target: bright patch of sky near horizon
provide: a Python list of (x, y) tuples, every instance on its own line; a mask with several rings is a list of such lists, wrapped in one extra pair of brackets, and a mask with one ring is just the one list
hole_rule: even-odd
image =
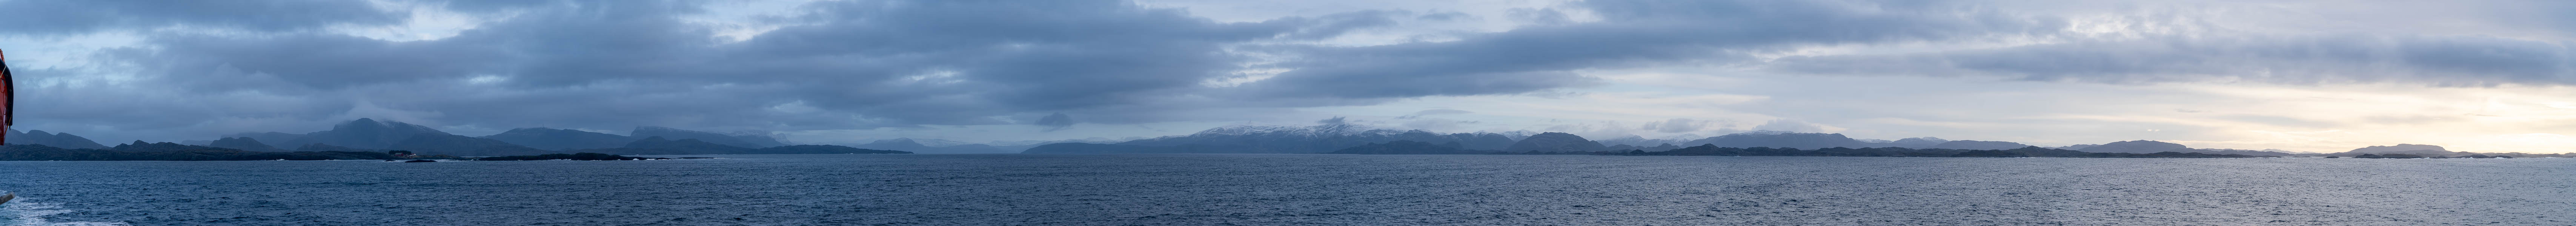
[[(835, 144), (905, 137), (977, 142), (1166, 136), (1237, 124), (1308, 124), (1333, 116), (1376, 127), (1454, 132), (1527, 130), (1569, 132), (1590, 138), (1708, 136), (1759, 129), (1789, 129), (1883, 139), (1931, 136), (1954, 140), (2010, 141), (2047, 146), (2153, 139), (2209, 148), (2337, 152), (2370, 145), (2434, 144), (2460, 151), (2556, 153), (2576, 150), (2576, 71), (2575, 4), (2559, 2), (2426, 2), (2156, 1), (2118, 2), (1997, 1), (1956, 3), (1832, 1), (1707, 4), (1760, 9), (1760, 16), (1731, 17), (1728, 7), (1694, 11), (1701, 1), (1234, 1), (1146, 0), (1109, 8), (1106, 18), (1139, 9), (1176, 9), (1200, 20), (1240, 25), (1375, 12), (1388, 22), (1312, 38), (1178, 40), (1166, 43), (1210, 42), (1229, 67), (1203, 76), (1192, 69), (1124, 71), (1048, 76), (1102, 76), (1094, 81), (1161, 82), (1112, 76), (1173, 72), (1200, 82), (1122, 90), (1084, 90), (1065, 80), (1035, 86), (1066, 89), (1060, 101), (1024, 101), (1022, 95), (977, 90), (1031, 88), (1031, 84), (973, 80), (1034, 80), (1041, 77), (987, 77), (981, 68), (886, 69), (869, 66), (827, 67), (813, 78), (762, 78), (756, 75), (617, 76), (623, 69), (548, 68), (548, 63), (665, 62), (607, 57), (552, 56), (586, 49), (505, 49), (509, 70), (478, 70), (414, 79), (361, 79), (364, 68), (288, 68), (254, 62), (199, 62), (182, 56), (209, 48), (188, 41), (319, 34), (344, 35), (399, 45), (466, 39), (514, 41), (548, 38), (482, 34), (553, 20), (584, 22), (543, 7), (596, 7), (615, 4), (567, 3), (485, 11), (451, 9), (445, 1), (385, 1), (367, 4), (399, 15), (393, 23), (334, 23), (309, 30), (268, 30), (192, 24), (201, 20), (101, 22), (97, 27), (50, 32), (0, 32), (0, 43), (32, 96), (20, 128), (75, 133), (105, 142), (205, 140), (236, 132), (310, 132), (361, 116), (410, 122), (473, 136), (538, 125), (619, 133), (633, 126), (664, 126), (715, 131), (770, 130), (793, 142)], [(832, 10), (911, 4), (899, 2), (821, 7), (836, 1), (715, 1), (667, 15), (722, 50), (831, 41), (772, 37), (782, 32), (812, 32), (855, 40), (881, 37), (814, 28), (884, 28), (890, 25), (830, 26)], [(999, 62), (980, 66), (1060, 67), (1044, 60), (1092, 56), (1060, 51), (1103, 51), (1078, 38), (1006, 40), (1000, 44), (933, 51), (906, 49), (950, 43), (921, 41), (906, 47), (880, 47), (766, 62), (694, 64), (703, 67), (743, 66), (794, 74), (799, 65), (900, 65), (911, 57)], [(1406, 73), (1452, 69), (1480, 70), (1456, 77), (1402, 79), (1413, 74), (1336, 74), (1335, 65), (1367, 63), (1333, 58), (1434, 56), (1380, 59), (1462, 67), (1360, 66)], [(906, 83), (804, 92), (795, 83), (834, 83), (827, 76), (874, 74)], [(1531, 43), (1655, 53), (1515, 51)], [(1427, 82), (1485, 84), (1475, 87), (1348, 88), (1353, 83), (1404, 84)], [(1002, 21), (1083, 20), (1091, 14), (1027, 16), (997, 12)], [(1703, 32), (1621, 34), (1628, 27), (1673, 28), (1723, 27)], [(1081, 122), (1055, 130), (1032, 122), (1059, 111)], [(706, 94), (703, 98), (584, 99), (637, 94)], [(110, 11), (62, 10), (99, 17), (149, 17)], [(883, 99), (905, 99), (895, 110), (860, 107)], [(1128, 54), (1198, 60), (1206, 56), (1142, 51)], [(1571, 79), (1543, 87), (1517, 87), (1512, 81)], [(211, 57), (273, 57), (214, 48)], [(549, 73), (608, 74), (598, 79), (556, 79)], [(1013, 39), (1029, 35), (994, 31), (959, 31)], [(192, 76), (239, 76), (244, 81), (200, 81)], [(1116, 17), (1086, 23), (1121, 23), (1155, 19)], [(1498, 53), (1542, 56), (1439, 58)], [(1477, 66), (1452, 61), (1527, 61)], [(1671, 43), (1619, 50), (1620, 43)], [(753, 54), (745, 52), (708, 53), (707, 59)], [(1955, 23), (1909, 23), (1923, 18), (1960, 20)], [(399, 48), (353, 55), (409, 54)], [(298, 78), (344, 78), (349, 81), (303, 82)], [(2049, 29), (2014, 29), (2025, 20)], [(696, 112), (696, 108), (740, 108), (752, 110)], [(1651, 6), (1605, 10), (1628, 2)], [(1326, 22), (1292, 30), (1325, 30)], [(603, 108), (582, 103), (631, 103)], [(167, 68), (202, 64), (223, 67)]]

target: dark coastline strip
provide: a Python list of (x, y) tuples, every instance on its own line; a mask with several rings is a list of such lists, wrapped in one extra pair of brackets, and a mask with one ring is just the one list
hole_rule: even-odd
[(1533, 150), (1517, 152), (1461, 149), (1453, 146), (1410, 141), (1375, 143), (1334, 151), (1327, 154), (1496, 154), (1519, 155), (1620, 155), (1643, 156), (1827, 156), (1850, 157), (2054, 157), (2077, 158), (2250, 158), (2279, 156), (2258, 156), (2235, 154), (2215, 154), (2180, 152), (2136, 153), (2101, 153), (2033, 147), (2001, 150), (1919, 149), (1891, 147), (1863, 148), (1827, 148), (1809, 149), (1761, 147), (1741, 148), (1704, 145), (1660, 151), (1630, 150), (1606, 151), (1560, 151), (1554, 152)]

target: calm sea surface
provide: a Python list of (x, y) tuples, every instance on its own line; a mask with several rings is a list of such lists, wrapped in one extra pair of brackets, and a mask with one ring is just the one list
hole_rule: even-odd
[(0, 162), (0, 188), (23, 196), (0, 210), (0, 222), (23, 225), (1864, 225), (2576, 225), (2576, 159), (2149, 159), (1434, 155), (1211, 154), (1117, 155), (912, 154), (908, 155), (720, 155), (721, 159), (633, 161), (544, 161), (397, 163), (365, 161), (103, 162)]

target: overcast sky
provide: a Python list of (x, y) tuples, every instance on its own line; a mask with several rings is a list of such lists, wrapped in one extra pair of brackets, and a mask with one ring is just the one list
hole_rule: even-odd
[(1587, 137), (1713, 135), (1761, 129), (1843, 133), (1858, 138), (1936, 137), (2059, 145), (2154, 139), (2199, 147), (2334, 152), (2371, 145), (2434, 144), (2465, 152), (2576, 152), (2576, 44), (2576, 2), (2566, 1), (1645, 1), (1094, 1), (343, 1), (0, 0), (0, 44), (20, 82), (19, 129), (77, 133), (103, 142), (205, 140), (236, 132), (312, 132), (355, 118), (391, 119), (478, 137), (517, 127), (573, 128), (621, 134), (638, 125), (713, 131), (771, 131), (795, 143), (843, 143), (903, 137), (975, 141), (1142, 137), (1186, 134), (1211, 127), (1244, 124), (1312, 124), (1334, 116), (1378, 127), (1453, 132), (1530, 130), (1570, 132)]

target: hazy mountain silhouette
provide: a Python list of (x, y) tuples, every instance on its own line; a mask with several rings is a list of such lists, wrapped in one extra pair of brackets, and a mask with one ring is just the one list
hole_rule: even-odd
[(1889, 146), (1886, 144), (1865, 142), (1847, 137), (1841, 134), (1819, 133), (1803, 133), (1766, 130), (1725, 135), (1689, 141), (1682, 144), (1686, 146), (1715, 145), (1715, 147), (1735, 147), (1742, 148), (1753, 147), (1798, 148), (1806, 149), (1840, 147), (1859, 148)]
[(274, 147), (258, 141), (252, 138), (242, 137), (228, 137), (209, 142), (209, 144), (203, 146), (244, 150), (249, 151), (278, 152), (286, 150)]
[(2139, 140), (2133, 141), (2121, 141), (2077, 149), (2077, 151), (2102, 153), (2152, 153), (2174, 151), (2196, 151), (2191, 149), (2184, 145), (2157, 141)]
[(1748, 148), (1720, 147), (1713, 145), (1702, 145), (1666, 151), (1619, 153), (1594, 153), (1601, 154), (1645, 155), (1693, 155), (1716, 156), (1838, 156), (1861, 157), (2056, 157), (2079, 158), (2247, 158), (2259, 156), (2178, 152), (2134, 153), (2101, 153), (2025, 146), (2020, 148), (1997, 150), (1931, 149), (1913, 149), (1897, 147), (1851, 148), (1832, 148), (1810, 149), (1760, 147)]
[(302, 145), (289, 145), (284, 142), (296, 140), (305, 136), (305, 134), (296, 134), (277, 132), (261, 132), (257, 133), (245, 132), (221, 136), (225, 138), (236, 137), (251, 138), (254, 140), (261, 141), (265, 144), (270, 146), (283, 148), (286, 147), (299, 147)]
[(637, 140), (617, 148), (584, 149), (575, 151), (627, 155), (684, 155), (707, 154), (906, 154), (912, 152), (866, 149), (832, 145), (794, 145), (763, 148), (748, 148), (709, 142), (696, 139), (680, 139), (676, 140), (655, 136)]
[(365, 118), (355, 120), (335, 125), (333, 129), (309, 133), (278, 143), (268, 143), (272, 146), (303, 146), (307, 144), (322, 143), (355, 148), (370, 149), (387, 149), (397, 143), (423, 134), (446, 135), (450, 134), (424, 126), (391, 121), (382, 121)]
[(67, 149), (43, 145), (16, 145), (0, 146), (0, 161), (230, 161), (253, 160), (367, 160), (397, 159), (384, 152), (351, 151), (345, 152), (265, 152), (172, 143), (168, 142), (154, 143), (137, 141), (103, 149)]
[(423, 133), (398, 142), (383, 149), (390, 150), (406, 150), (421, 154), (431, 154), (461, 156), (504, 156), (546, 154), (555, 152), (541, 149), (533, 148), (496, 140), (440, 133), (436, 134)]
[(2388, 146), (2371, 146), (2358, 148), (2344, 153), (2365, 154), (2384, 154), (2397, 153), (2402, 154), (2410, 152), (2433, 151), (2450, 152), (2443, 147), (2434, 145), (2406, 144), (2399, 144)]
[(1907, 147), (1911, 148), (1953, 149), (1973, 150), (1998, 150), (2015, 149), (2032, 146), (2013, 142), (1992, 141), (1958, 140), (1943, 142), (1925, 147)]
[(950, 144), (946, 146), (934, 146), (909, 138), (897, 138), (895, 139), (877, 140), (866, 144), (854, 145), (849, 147), (867, 149), (909, 151), (919, 153), (1012, 153), (1017, 152), (983, 144)]
[(554, 150), (588, 149), (621, 147), (638, 139), (627, 136), (568, 129), (539, 128), (523, 128), (513, 129), (502, 133), (480, 137), (487, 139), (492, 139), (539, 149)]
[(1154, 146), (1082, 143), (1055, 143), (1042, 145), (1027, 149), (1022, 152), (1028, 154), (1090, 154), (1113, 153), (1247, 153), (1242, 151), (1248, 149), (1243, 146), (1226, 146), (1193, 144), (1174, 146)]
[(1434, 143), (1459, 142), (1466, 149), (1497, 150), (1509, 147), (1516, 141), (1502, 134), (1488, 133), (1462, 133), (1442, 134), (1419, 130), (1402, 130), (1378, 129), (1329, 120), (1323, 125), (1299, 127), (1287, 126), (1232, 126), (1213, 128), (1189, 135), (1142, 139), (1101, 146), (1097, 144), (1073, 145), (1066, 143), (1043, 145), (1027, 149), (1022, 153), (1323, 153), (1367, 144), (1406, 140)]
[[(399, 122), (363, 118), (335, 125), (333, 129), (303, 134), (273, 132), (241, 133), (225, 136), (240, 139), (222, 146), (245, 148), (258, 148), (240, 141), (250, 141), (262, 144), (274, 150), (284, 147), (326, 147), (330, 149), (369, 150), (405, 150), (423, 154), (439, 154), (463, 156), (491, 156), (545, 154), (568, 150), (614, 148), (625, 148), (638, 141), (637, 137), (566, 129), (540, 128), (521, 128), (483, 137), (469, 137), (450, 134), (429, 127)], [(701, 142), (742, 149), (784, 146), (782, 142), (766, 135), (754, 134), (727, 134), (647, 126), (641, 126), (630, 132), (648, 137), (657, 136), (684, 139), (697, 139)], [(734, 154), (751, 152), (721, 149), (695, 152)]]
[[(1656, 143), (1649, 147), (1639, 144), (1619, 144), (1615, 146), (1602, 146), (1604, 142), (1587, 140), (1571, 134), (1552, 132), (1531, 132), (1522, 139), (1511, 139), (1516, 135), (1499, 133), (1465, 133), (1441, 134), (1418, 130), (1396, 130), (1376, 129), (1344, 124), (1328, 124), (1308, 127), (1262, 126), (1233, 126), (1214, 128), (1190, 135), (1161, 137), (1109, 144), (1053, 144), (1029, 148), (1022, 153), (1320, 153), (1371, 144), (1381, 144), (1394, 141), (1413, 141), (1434, 144), (1457, 142), (1460, 150), (1496, 150), (1508, 152), (1584, 152), (1614, 150), (1668, 150), (1682, 146), (1668, 143)], [(1850, 138), (1840, 134), (1769, 131), (1756, 131), (1682, 141), (1683, 145), (1716, 145), (1720, 147), (1783, 147), (1787, 148), (1872, 147), (1889, 147), (1901, 144), (1931, 146), (1939, 143), (1923, 144), (1933, 141), (1948, 141), (1935, 138), (1911, 138), (1891, 143), (1872, 143)], [(1628, 143), (1654, 141), (1637, 136), (1620, 138)]]
[(2365, 154), (2383, 155), (2394, 154), (2403, 154), (2425, 156), (2458, 156), (2478, 153), (2449, 151), (2442, 147), (2434, 145), (2406, 144), (2398, 144), (2389, 146), (2372, 146), (2360, 148), (2345, 152), (2338, 153), (2320, 154), (2327, 156), (2343, 156), (2347, 157)]
[(1659, 144), (1656, 146), (1639, 146), (1623, 144), (1607, 147), (1607, 150), (1611, 151), (1628, 150), (1668, 150), (1682, 148), (1684, 148), (1676, 145), (1666, 143), (1664, 144)]
[(867, 149), (834, 145), (790, 145), (764, 148), (755, 151), (761, 154), (910, 154), (915, 152), (892, 150)]
[(617, 148), (593, 149), (584, 149), (579, 152), (590, 152), (626, 155), (683, 154), (752, 154), (755, 148), (751, 148), (708, 142), (698, 139), (681, 139), (675, 140), (657, 136), (653, 136), (634, 141)]
[(1347, 148), (1327, 153), (1334, 154), (1487, 154), (1496, 152), (1489, 150), (1476, 150), (1462, 149), (1463, 144), (1455, 142), (1437, 144), (1415, 141), (1393, 141), (1384, 143), (1376, 143)]
[(1117, 143), (1134, 140), (1136, 139), (1087, 138), (1086, 138), (1084, 139), (1050, 140), (1028, 140), (1006, 141), (999, 141), (987, 142), (985, 144), (1004, 151), (1007, 153), (1019, 153), (1033, 147), (1050, 144), (1063, 143), (1081, 143), (1104, 144)]
[[(1603, 139), (1593, 140), (1605, 145), (1617, 146), (1621, 145), (1640, 146), (1638, 147), (1664, 145), (1678, 143), (1683, 143), (1692, 140), (1706, 138), (1695, 134), (1681, 134), (1660, 138), (1649, 139), (1642, 136), (1631, 135), (1610, 139)], [(1515, 139), (1524, 139), (1528, 136), (1521, 136)]]
[[(1948, 140), (1934, 137), (1918, 137), (1916, 138), (1906, 138), (1890, 142), (1887, 144), (1894, 147), (1917, 148), (1932, 148), (1955, 141)], [(1980, 145), (1993, 146), (1997, 144), (1972, 142), (1973, 143), (1962, 143), (1956, 145)], [(2020, 147), (2011, 147), (2015, 149)], [(2009, 148), (2001, 148), (2004, 149), (2011, 149)]]
[(697, 139), (705, 142), (745, 148), (759, 148), (781, 146), (786, 145), (770, 136), (759, 134), (727, 134), (677, 129), (664, 127), (646, 126), (639, 126), (630, 132), (629, 137), (663, 137), (667, 139)]
[(1530, 151), (1547, 152), (1587, 152), (1608, 150), (1608, 148), (1595, 141), (1587, 140), (1579, 136), (1566, 133), (1550, 132), (1533, 135), (1517, 142), (1502, 150), (1508, 152), (1526, 152)]
[(2157, 141), (2137, 140), (2135, 141), (2123, 141), (2097, 145), (2074, 145), (2084, 147), (2076, 150), (2087, 152), (2112, 153), (2147, 153), (2170, 152), (2247, 155), (2252, 156), (2302, 156), (2302, 154), (2272, 151), (2265, 151), (2234, 149), (2199, 149), (2189, 148), (2184, 145)]
[(318, 143), (313, 144), (309, 144), (299, 147), (294, 151), (309, 152), (345, 151), (375, 151), (373, 150), (352, 148)]
[(2275, 149), (2259, 150), (2227, 149), (2192, 149), (2195, 151), (2185, 151), (2188, 152), (2215, 154), (2233, 154), (2259, 156), (2302, 156), (2305, 154), (2282, 152)]
[(14, 130), (9, 130), (7, 137), (8, 144), (35, 144), (70, 149), (107, 149), (108, 147), (92, 140), (67, 133), (51, 133), (41, 130), (32, 130), (24, 133)]
[[(1664, 151), (1690, 146), (1706, 146), (1726, 148), (1788, 148), (1803, 149), (1892, 147), (1914, 149), (1986, 150), (2014, 150), (2032, 146), (2004, 141), (1945, 140), (1933, 137), (1906, 138), (1892, 141), (1855, 139), (1840, 134), (1756, 131), (1681, 141), (1677, 138), (1650, 139), (1633, 135), (1620, 137), (1615, 145), (1567, 133), (1518, 131), (1503, 133), (1436, 133), (1420, 130), (1379, 129), (1331, 120), (1317, 126), (1230, 126), (1207, 129), (1194, 134), (1130, 140), (1105, 144), (1067, 141), (1019, 141), (1008, 147), (950, 141), (896, 138), (849, 146), (826, 145), (771, 149), (787, 146), (774, 138), (757, 134), (727, 134), (647, 126), (638, 127), (630, 133), (662, 138), (657, 140), (569, 129), (521, 128), (483, 137), (458, 136), (420, 125), (363, 118), (335, 125), (333, 129), (304, 134), (271, 132), (234, 134), (208, 143), (205, 147), (278, 153), (294, 146), (296, 151), (346, 151), (407, 150), (419, 153), (469, 156), (521, 155), (583, 150), (616, 154), (776, 154), (799, 153), (891, 153), (896, 150), (935, 153), (1009, 153), (1020, 147), (1028, 147), (1019, 153), (1327, 153), (1371, 144), (1385, 151), (1353, 150), (1371, 153), (1446, 153), (1447, 149), (1397, 151), (1398, 147), (1417, 148), (1446, 147), (1462, 152), (1512, 152), (1573, 153), (1629, 150)], [(2146, 154), (2164, 152), (2274, 156), (2388, 154), (2435, 156), (2461, 156), (2487, 153), (2453, 152), (2434, 145), (2401, 144), (2392, 146), (2373, 146), (2334, 154), (2301, 154), (2273, 150), (2193, 149), (2183, 145), (2157, 141), (2137, 140), (2095, 145), (2074, 145), (2066, 147), (2079, 152)], [(75, 149), (113, 149), (74, 135), (36, 131), (21, 134), (11, 130), (12, 141)], [(1679, 145), (1671, 143), (1638, 144), (1639, 142), (1679, 141)], [(276, 142), (271, 138), (293, 140)]]

